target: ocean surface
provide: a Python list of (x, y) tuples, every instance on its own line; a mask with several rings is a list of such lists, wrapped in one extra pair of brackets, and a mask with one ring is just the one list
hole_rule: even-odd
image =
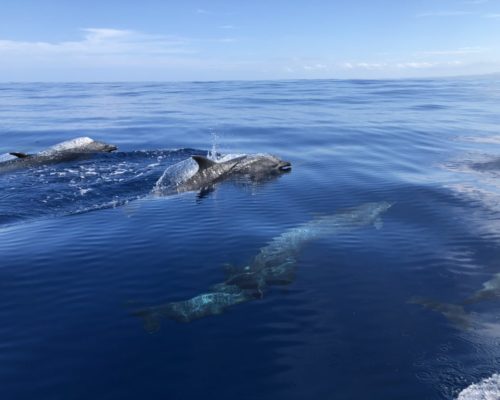
[[(500, 363), (500, 77), (416, 80), (316, 80), (255, 82), (0, 84), (0, 154), (14, 151), (36, 153), (65, 140), (86, 136), (118, 146), (118, 151), (67, 162), (41, 165), (0, 174), (0, 396), (1, 400), (174, 399), (262, 400), (337, 399), (475, 399), (485, 379), (493, 391), (498, 389)], [(354, 216), (361, 205), (383, 202), (393, 205), (375, 221), (344, 226), (297, 247), (295, 277), (285, 285), (269, 285), (259, 298), (229, 307), (222, 313), (183, 323), (163, 317), (153, 329), (140, 316), (142, 310), (199, 296), (224, 279), (225, 265), (247, 266), (268, 244), (286, 242), (292, 233), (325, 216)], [(195, 154), (270, 153), (292, 163), (292, 170), (265, 180), (238, 179), (219, 182), (210, 190), (161, 195), (152, 190), (166, 168)]]

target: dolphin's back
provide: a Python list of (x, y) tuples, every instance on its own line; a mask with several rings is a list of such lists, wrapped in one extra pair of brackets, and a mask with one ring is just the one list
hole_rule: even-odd
[(61, 142), (37, 154), (40, 155), (49, 155), (56, 154), (62, 152), (83, 152), (87, 149), (90, 144), (94, 143), (94, 140), (88, 137), (79, 137), (73, 139)]
[(0, 172), (8, 172), (23, 168), (36, 166), (50, 163), (70, 161), (87, 157), (90, 153), (109, 152), (116, 150), (116, 146), (96, 141), (88, 137), (80, 137), (64, 141), (35, 154), (27, 154), (19, 152), (10, 152), (8, 156), (4, 155), (0, 156)]

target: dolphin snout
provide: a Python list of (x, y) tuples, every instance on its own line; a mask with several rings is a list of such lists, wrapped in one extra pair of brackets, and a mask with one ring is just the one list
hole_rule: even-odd
[(283, 161), (279, 164), (278, 169), (282, 171), (287, 171), (291, 169), (291, 163), (286, 161)]
[(108, 145), (106, 150), (108, 151), (106, 152), (112, 152), (118, 149), (117, 146), (113, 145)]

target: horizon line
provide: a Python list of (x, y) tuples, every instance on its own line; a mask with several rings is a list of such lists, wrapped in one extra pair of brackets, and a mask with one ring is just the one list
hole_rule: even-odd
[(71, 80), (35, 80), (31, 81), (27, 80), (14, 80), (4, 81), (0, 80), (0, 84), (25, 84), (29, 83), (44, 84), (103, 84), (142, 83), (204, 83), (227, 82), (265, 82), (288, 81), (378, 81), (401, 80), (429, 80), (448, 79), (489, 77), (500, 76), (500, 71), (482, 74), (473, 74), (445, 75), (422, 77), (413, 77), (359, 78), (281, 78), (249, 79), (244, 78), (240, 79), (193, 79), (165, 80), (119, 80), (115, 81), (109, 80), (83, 80), (79, 81)]

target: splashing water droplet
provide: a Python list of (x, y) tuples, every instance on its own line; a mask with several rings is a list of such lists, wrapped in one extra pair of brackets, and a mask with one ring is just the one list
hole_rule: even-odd
[(211, 132), (212, 142), (212, 146), (210, 151), (208, 152), (207, 157), (208, 158), (215, 161), (218, 161), (218, 155), (217, 151), (218, 143), (218, 135), (216, 131), (211, 129), (210, 132)]

